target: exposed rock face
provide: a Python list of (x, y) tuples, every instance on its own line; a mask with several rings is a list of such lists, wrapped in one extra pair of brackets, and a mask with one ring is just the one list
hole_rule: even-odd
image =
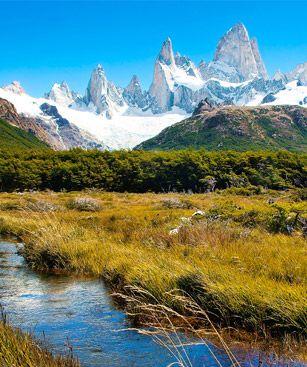
[(85, 102), (90, 110), (99, 114), (103, 114), (110, 119), (114, 113), (114, 112), (119, 111), (124, 104), (123, 98), (121, 94), (114, 84), (108, 81), (105, 75), (104, 70), (101, 65), (97, 65), (97, 67), (93, 71), (86, 91)]
[(91, 148), (105, 149), (106, 147), (97, 141), (94, 136), (79, 130), (78, 128), (60, 115), (56, 107), (45, 103), (40, 106), (42, 113), (41, 117), (31, 118), (18, 114), (13, 104), (4, 99), (0, 98), (0, 117), (12, 125), (16, 126), (34, 135), (41, 140), (44, 141), (54, 149), (58, 150), (67, 149), (75, 147), (82, 147), (86, 149)]
[(207, 98), (203, 99), (205, 100), (200, 101), (196, 109), (194, 110), (193, 115), (194, 116), (201, 115), (205, 112), (211, 111), (218, 107), (218, 105), (212, 101), (211, 101)]
[(304, 63), (300, 64), (299, 64), (296, 66), (294, 70), (286, 74), (287, 79), (288, 81), (299, 80), (302, 86), (303, 85), (307, 85), (307, 62)]
[(174, 56), (171, 39), (169, 37), (163, 44), (160, 52), (156, 60), (154, 70), (154, 77), (148, 93), (153, 97), (158, 107), (152, 112), (164, 112), (172, 109), (172, 107), (177, 106), (191, 113), (194, 108), (193, 92), (203, 86), (204, 82), (199, 71), (192, 61), (187, 56), (182, 56), (178, 53)]
[(262, 102), (260, 103), (263, 104), (270, 103), (276, 100), (276, 96), (275, 98), (274, 94), (271, 93), (269, 94), (263, 98)]
[(254, 36), (254, 38), (252, 38), (250, 42), (253, 53), (256, 63), (258, 72), (258, 76), (264, 79), (268, 79), (268, 74), (260, 53), (257, 40)]
[(18, 114), (13, 104), (8, 101), (4, 99), (0, 98), (0, 117), (11, 124), (20, 128), (34, 135), (41, 140), (45, 142), (55, 149), (63, 149), (65, 148), (63, 144), (60, 140), (56, 133), (52, 131), (49, 124), (48, 124), (41, 119), (35, 118), (31, 118)]
[(52, 87), (49, 93), (47, 93), (45, 97), (48, 99), (55, 101), (55, 102), (60, 104), (66, 106), (72, 105), (73, 103), (82, 97), (75, 92), (71, 91), (68, 85), (64, 80), (61, 84), (55, 83)]
[(156, 112), (164, 112), (170, 109), (172, 105), (173, 95), (167, 79), (167, 76), (165, 70), (165, 66), (170, 66), (173, 68), (175, 63), (172, 45), (170, 38), (168, 38), (163, 44), (160, 52), (156, 60), (154, 68), (154, 78), (149, 90), (149, 94), (155, 99), (159, 108)]
[(224, 81), (235, 83), (240, 83), (242, 79), (237, 70), (235, 67), (228, 65), (221, 61), (212, 61), (208, 63), (200, 65), (200, 68), (199, 68), (201, 75), (204, 80), (208, 80), (214, 78), (219, 80)]
[(218, 103), (237, 104), (242, 105), (250, 102), (259, 94), (258, 99), (270, 93), (275, 93), (284, 87), (284, 80), (269, 80), (266, 69), (261, 57), (256, 39), (250, 40), (244, 24), (238, 23), (227, 32), (219, 42), (213, 61), (207, 62), (201, 61), (198, 68), (194, 64), (189, 58), (178, 53), (174, 56), (171, 40), (168, 38), (163, 44), (155, 63), (154, 76), (149, 92), (156, 102), (158, 109), (152, 109), (154, 113), (168, 111), (175, 107), (179, 107), (190, 114), (202, 99), (209, 98)]
[(279, 68), (275, 73), (272, 79), (277, 81), (281, 81), (286, 84), (288, 81), (286, 75), (284, 73), (283, 74)]
[(136, 75), (133, 75), (133, 76), (130, 82), (123, 92), (123, 96), (127, 104), (131, 107), (136, 107), (141, 109), (144, 111), (151, 107), (150, 106), (151, 102), (149, 94), (144, 91), (143, 93), (139, 79)]
[[(218, 44), (213, 62), (220, 62), (236, 69), (240, 81), (244, 81), (259, 77), (266, 78), (267, 74), (263, 63), (261, 59), (256, 40), (250, 41), (246, 28), (242, 23), (238, 23), (227, 32), (221, 39)], [(232, 80), (227, 80), (233, 82), (238, 82), (237, 77)]]
[(24, 90), (19, 81), (13, 81), (12, 83), (2, 88), (5, 89), (3, 90), (9, 91), (16, 94), (21, 95), (26, 94), (25, 90)]
[(102, 144), (97, 142), (97, 139), (89, 134), (81, 133), (80, 129), (74, 125), (73, 125), (66, 119), (61, 116), (58, 111), (56, 107), (48, 104), (49, 103), (45, 103), (40, 106), (40, 108), (44, 114), (51, 117), (54, 124), (56, 124), (56, 130), (60, 138), (63, 143), (64, 149), (68, 149), (76, 147), (81, 147), (87, 149), (92, 148), (105, 149), (106, 147)]

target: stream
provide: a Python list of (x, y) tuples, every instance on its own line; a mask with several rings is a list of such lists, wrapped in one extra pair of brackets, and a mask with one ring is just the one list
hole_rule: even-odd
[[(125, 314), (114, 307), (108, 292), (100, 280), (87, 279), (64, 275), (49, 275), (36, 273), (27, 267), (22, 257), (17, 254), (17, 248), (15, 244), (2, 240), (0, 244), (0, 302), (8, 316), (13, 326), (17, 326), (26, 331), (31, 331), (38, 339), (45, 339), (52, 351), (60, 353), (68, 353), (67, 342), (72, 345), (74, 355), (78, 357), (82, 366), (87, 367), (97, 366), (102, 367), (165, 367), (176, 360), (167, 349), (155, 343), (150, 337), (140, 334), (134, 330), (127, 330), (129, 326)], [(232, 350), (242, 366), (286, 366), (301, 367), (307, 365), (303, 363), (277, 359), (271, 355), (264, 358), (260, 351), (239, 347)], [(185, 347), (193, 367), (210, 366), (219, 366), (207, 347), (203, 345)], [(230, 367), (231, 363), (224, 350), (211, 346), (222, 367)]]

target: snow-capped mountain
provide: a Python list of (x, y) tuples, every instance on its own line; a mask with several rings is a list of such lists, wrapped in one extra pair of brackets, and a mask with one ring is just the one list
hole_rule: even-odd
[(64, 81), (60, 84), (58, 83), (54, 83), (49, 93), (46, 93), (45, 96), (46, 98), (51, 100), (62, 105), (69, 106), (76, 102), (78, 100), (82, 99), (82, 97), (77, 93), (73, 91), (71, 91), (66, 81)]
[(110, 81), (107, 80), (103, 67), (99, 64), (93, 71), (87, 88), (85, 97), (84, 101), (88, 109), (93, 112), (99, 114), (103, 115), (108, 118), (112, 118), (115, 114), (121, 112), (125, 106), (122, 94), (120, 90)]
[[(238, 23), (229, 30), (218, 42), (213, 60), (208, 62), (202, 61), (197, 65), (188, 57), (174, 52), (171, 39), (167, 38), (163, 43), (155, 62), (153, 80), (148, 91), (142, 89), (140, 79), (135, 74), (126, 88), (121, 88), (108, 79), (102, 65), (97, 65), (92, 72), (84, 96), (71, 90), (66, 82), (55, 83), (44, 98), (34, 98), (28, 95), (19, 83), (15, 82), (0, 89), (0, 97), (13, 103), (18, 113), (26, 119), (30, 118), (32, 128), (34, 120), (39, 127), (38, 131), (46, 131), (47, 136), (46, 141), (56, 149), (65, 149), (77, 146), (85, 148), (97, 147), (103, 149), (131, 148), (152, 137), (168, 126), (185, 118), (195, 110), (201, 100), (209, 100), (216, 104), (254, 105), (269, 104), (298, 104), (307, 108), (307, 62), (297, 65), (294, 70), (286, 73), (278, 70), (271, 79), (268, 75), (256, 39), (250, 39), (244, 24)], [(25, 129), (29, 125), (24, 123)]]
[(213, 62), (216, 62), (235, 68), (235, 75), (229, 75), (229, 82), (241, 82), (250, 80), (256, 77), (267, 79), (268, 77), (264, 64), (261, 58), (256, 38), (250, 40), (248, 33), (245, 27), (242, 23), (238, 23), (233, 27), (222, 37), (217, 46), (217, 48)]

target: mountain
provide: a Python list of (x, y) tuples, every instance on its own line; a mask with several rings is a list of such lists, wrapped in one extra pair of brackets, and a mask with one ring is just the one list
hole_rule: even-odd
[(136, 147), (136, 149), (155, 150), (181, 149), (190, 147), (197, 148), (204, 148), (210, 150), (227, 150), (231, 149), (240, 151), (261, 149), (266, 150), (286, 149), (292, 151), (306, 151), (307, 147), (307, 109), (296, 106), (260, 106), (262, 107), (217, 106), (204, 99), (199, 105), (192, 116), (167, 128), (155, 137), (144, 142)]
[(40, 138), (48, 143), (52, 148), (57, 150), (68, 149), (75, 147), (81, 147), (85, 149), (96, 148), (103, 150), (106, 149), (114, 149), (131, 148), (145, 140), (156, 135), (166, 127), (188, 116), (184, 111), (175, 110), (161, 115), (156, 115), (149, 111), (144, 111), (138, 108), (130, 107), (125, 103), (126, 112), (122, 114), (118, 114), (110, 119), (106, 116), (106, 113), (98, 114), (89, 109), (84, 100), (75, 101), (73, 105), (59, 104), (51, 99), (30, 97), (25, 91), (22, 94), (12, 91), (11, 85), (0, 89), (0, 98), (10, 102), (20, 117), (20, 126), (26, 130), (30, 129)]
[(120, 112), (121, 109), (124, 105), (124, 101), (120, 91), (113, 83), (107, 80), (103, 67), (99, 64), (93, 71), (86, 91), (86, 95), (84, 100), (89, 110), (98, 114), (102, 114), (108, 118), (112, 118), (116, 112)]
[(240, 82), (249, 80), (258, 77), (267, 79), (268, 77), (264, 64), (261, 58), (256, 39), (250, 40), (248, 33), (245, 27), (242, 23), (238, 23), (233, 27), (222, 37), (217, 46), (213, 61), (235, 68), (235, 77), (229, 77), (228, 82)]
[(46, 93), (45, 96), (46, 98), (51, 100), (62, 105), (69, 106), (71, 105), (82, 98), (79, 94), (73, 91), (71, 91), (68, 85), (64, 80), (61, 84), (57, 83), (54, 83), (49, 93)]
[(44, 149), (48, 148), (48, 145), (41, 141), (31, 134), (21, 129), (11, 125), (4, 120), (0, 119), (0, 149), (7, 149), (11, 148), (18, 149), (40, 149), (44, 148)]
[(179, 107), (188, 112), (191, 112), (193, 102), (193, 92), (203, 87), (204, 83), (199, 71), (191, 60), (187, 57), (183, 57), (178, 53), (175, 58), (174, 55), (171, 39), (169, 37), (163, 44), (160, 52), (156, 60), (154, 68), (154, 74), (153, 81), (148, 92), (155, 100), (157, 104), (156, 112), (165, 112), (170, 110), (175, 106)]
[(123, 97), (126, 103), (131, 107), (139, 108), (143, 111), (146, 111), (151, 108), (152, 100), (148, 92), (142, 90), (140, 81), (137, 75), (133, 75), (133, 76), (130, 82), (123, 92)]
[[(54, 149), (58, 150), (67, 149), (75, 147), (82, 147), (86, 149), (91, 148), (97, 148), (106, 149), (107, 147), (97, 141), (95, 137), (86, 132), (81, 132), (79, 128), (62, 117), (58, 112), (57, 108), (48, 104), (48, 100), (39, 99), (37, 100), (27, 95), (23, 90), (22, 94), (15, 93), (10, 86), (8, 88), (0, 90), (0, 97), (6, 97), (0, 99), (0, 117), (11, 124), (31, 133)], [(10, 99), (13, 103), (9, 102)]]
[(307, 62), (298, 65), (290, 72), (277, 71), (271, 79), (268, 75), (262, 59), (257, 40), (249, 37), (246, 27), (241, 23), (237, 23), (223, 35), (217, 44), (213, 59), (206, 62), (202, 60), (197, 66), (188, 56), (178, 52), (174, 53), (172, 41), (169, 37), (164, 41), (155, 61), (153, 71), (153, 80), (148, 90), (144, 90), (137, 75), (133, 75), (128, 85), (124, 88), (116, 85), (108, 78), (102, 65), (98, 64), (92, 71), (84, 94), (80, 94), (72, 90), (65, 81), (53, 84), (52, 89), (41, 98), (35, 98), (28, 95), (21, 85), (16, 81), (0, 89), (0, 97), (12, 103), (20, 117), (20, 127), (35, 134), (38, 138), (42, 139), (55, 149), (67, 149), (78, 146), (87, 149), (94, 147), (101, 149), (114, 149), (131, 148), (157, 135), (165, 128), (188, 117), (203, 99), (210, 100), (212, 104), (244, 106), (281, 105), (299, 105), (307, 108)]
[(15, 148), (30, 148), (34, 149), (39, 148), (47, 148), (48, 146), (46, 143), (38, 139), (31, 130), (25, 131), (24, 126), (24, 122), (20, 118), (12, 104), (7, 101), (0, 98), (0, 149)]

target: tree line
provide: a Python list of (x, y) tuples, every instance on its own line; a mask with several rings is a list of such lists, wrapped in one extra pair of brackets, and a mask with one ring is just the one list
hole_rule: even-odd
[(282, 190), (293, 187), (307, 187), (306, 165), (307, 155), (283, 151), (275, 152), (247, 152), (241, 153), (232, 151), (216, 152), (210, 152), (203, 150), (190, 150), (159, 152), (131, 151), (108, 151), (74, 149), (67, 151), (35, 150), (29, 151), (0, 150), (0, 191), (44, 190), (49, 189), (56, 191), (66, 190), (70, 191), (91, 188), (120, 192), (166, 192), (173, 191), (184, 192), (205, 192), (234, 187), (262, 187), (271, 189)]

